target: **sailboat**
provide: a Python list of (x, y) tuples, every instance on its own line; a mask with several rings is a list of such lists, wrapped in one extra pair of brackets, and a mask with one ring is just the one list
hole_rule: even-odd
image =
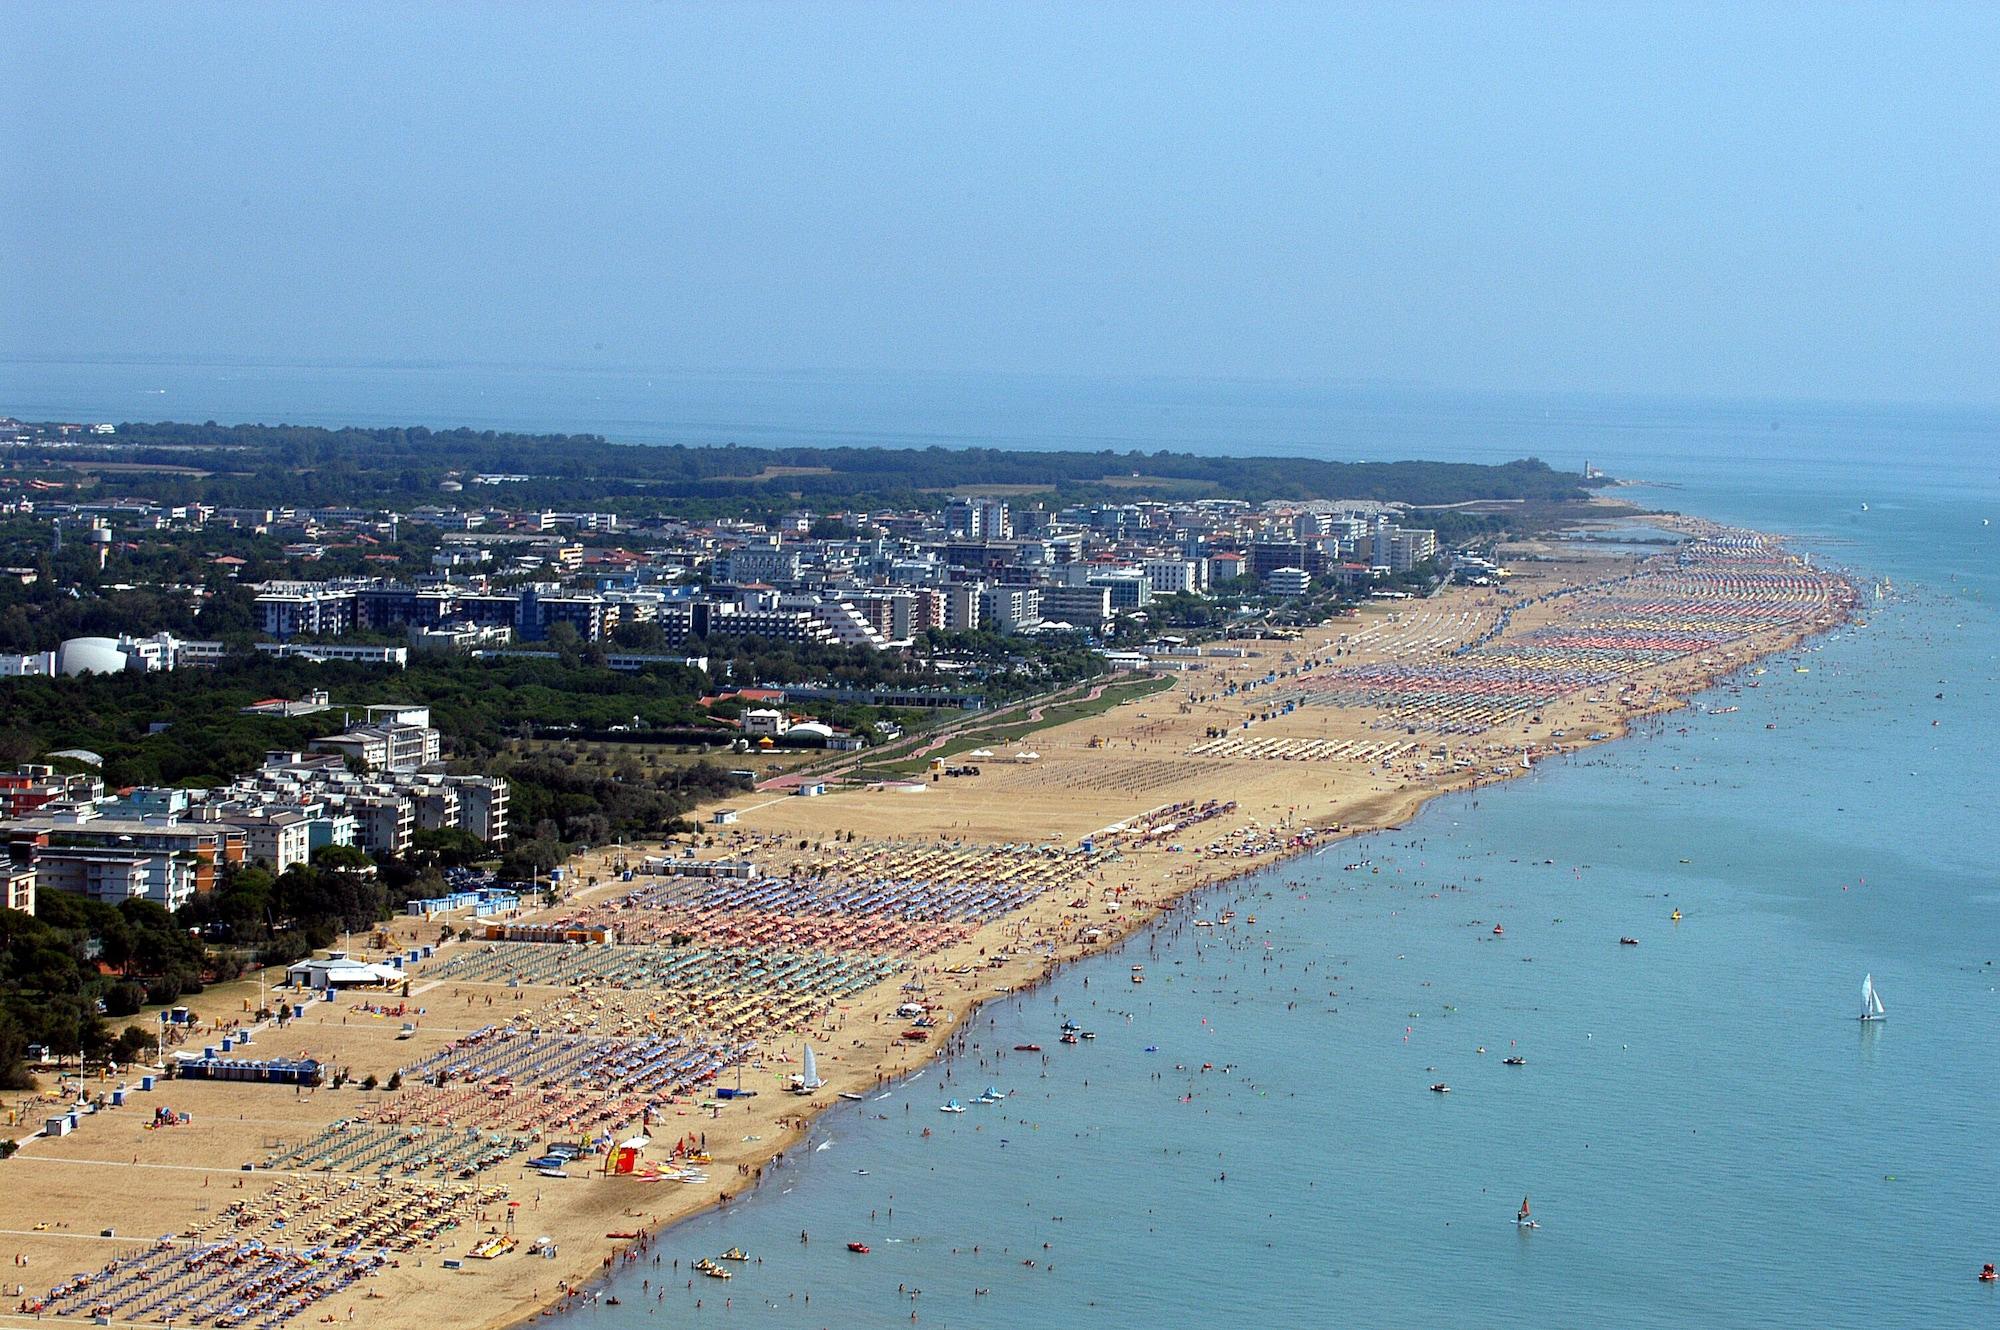
[(803, 1049), (801, 1074), (794, 1081), (793, 1092), (802, 1095), (809, 1094), (825, 1085), (824, 1081), (818, 1076), (816, 1056), (810, 1045), (805, 1045)]
[(1531, 1217), (1529, 1199), (1525, 1194), (1522, 1204), (1514, 1220), (1517, 1227), (1531, 1229), (1540, 1227), (1538, 1222)]
[(1859, 1020), (1863, 1022), (1872, 1022), (1886, 1019), (1886, 1014), (1882, 1000), (1872, 981), (1872, 974), (1864, 976)]

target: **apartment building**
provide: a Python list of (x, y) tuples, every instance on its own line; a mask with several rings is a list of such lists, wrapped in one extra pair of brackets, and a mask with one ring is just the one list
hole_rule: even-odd
[(336, 753), (353, 758), (367, 771), (410, 771), (439, 761), (441, 756), (441, 737), (438, 731), (426, 725), (391, 723), (358, 725), (343, 733), (313, 740), (311, 747), (314, 751)]

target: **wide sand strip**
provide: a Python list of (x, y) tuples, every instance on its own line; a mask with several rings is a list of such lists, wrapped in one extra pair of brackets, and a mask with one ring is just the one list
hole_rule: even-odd
[[(34, 1137), (0, 1172), (0, 1243), (13, 1265), (8, 1312), (83, 1273), (121, 1264), (60, 1309), (85, 1320), (102, 1286), (112, 1322), (160, 1323), (162, 1274), (140, 1279), (146, 1259), (198, 1286), (209, 1267), (183, 1273), (187, 1252), (218, 1242), (393, 1248), (390, 1259), (290, 1309), (282, 1302), (241, 1323), (503, 1326), (555, 1305), (639, 1247), (638, 1235), (740, 1195), (840, 1092), (861, 1093), (936, 1056), (981, 1001), (1036, 984), (1060, 965), (1116, 942), (1188, 893), (1341, 837), (1404, 823), (1428, 798), (1516, 775), (1543, 758), (1588, 745), (1848, 618), (1852, 588), (1747, 535), (1678, 520), (1704, 554), (1649, 559), (1545, 544), (1516, 550), (1511, 584), (1376, 606), (1286, 641), (1231, 642), (1151, 696), (989, 749), (978, 775), (852, 785), (813, 799), (759, 791), (727, 801), (737, 820), (675, 845), (602, 848), (569, 864), (569, 895), (525, 921), (611, 926), (632, 946), (454, 943), (414, 970), (409, 991), (312, 1003), (282, 1030), (262, 1026), (243, 1056), (318, 1056), (359, 1079), (407, 1072), (397, 1092), (169, 1081), (59, 1138)], [(600, 1131), (651, 1138), (645, 1157), (662, 1181), (602, 1175), (599, 1157), (544, 1178), (525, 1164), (550, 1143)], [(747, 883), (649, 875), (644, 855), (754, 861), (761, 876)], [(255, 1003), (255, 982), (214, 988), (190, 1004), (205, 1022), (197, 1048)], [(667, 1096), (677, 1060), (734, 1057), (751, 1045), (747, 1061)], [(438, 941), (440, 921), (395, 920), (371, 956)], [(783, 1092), (809, 1039), (825, 1084), (806, 1097)], [(31, 1131), (48, 1104), (25, 1097), (7, 1105)], [(895, 1010), (914, 999), (929, 1009), (924, 1039)], [(705, 1163), (670, 1158), (675, 1144), (705, 1138)], [(504, 1158), (460, 1179), (484, 1149)], [(711, 1098), (738, 1079), (755, 1097)], [(162, 1106), (190, 1121), (153, 1127)], [(528, 1254), (545, 1235), (555, 1256)]]

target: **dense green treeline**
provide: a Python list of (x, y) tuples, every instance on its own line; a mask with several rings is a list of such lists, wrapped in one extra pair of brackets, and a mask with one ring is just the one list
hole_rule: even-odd
[(1044, 452), (991, 449), (789, 448), (622, 445), (595, 435), (528, 435), (488, 431), (162, 423), (121, 424), (115, 447), (53, 453), (48, 460), (106, 458), (168, 466), (214, 467), (208, 475), (137, 473), (99, 475), (100, 492), (237, 506), (338, 505), (406, 508), (438, 500), (440, 483), (478, 473), (529, 476), (522, 482), (467, 489), (457, 502), (638, 511), (664, 508), (690, 516), (814, 507), (937, 506), (946, 490), (977, 486), (1030, 486), (1063, 500), (1213, 497), (1265, 499), (1354, 498), (1444, 504), (1480, 499), (1565, 501), (1583, 497), (1582, 478), (1530, 459), (1497, 466), (1436, 462), (1338, 462), (1288, 457), (1225, 458), (1159, 451)]
[[(147, 1000), (172, 1000), (185, 992), (199, 991), (207, 962), (205, 945), (162, 907), (140, 899), (112, 906), (67, 893), (53, 892), (40, 897), (35, 916), (0, 908), (0, 1089), (22, 1089), (29, 1084), (22, 1063), (30, 1044), (44, 1045), (58, 1053), (127, 1059), (152, 1041), (143, 1031), (113, 1037), (105, 1019), (134, 1015)], [(149, 985), (128, 976), (154, 976)]]

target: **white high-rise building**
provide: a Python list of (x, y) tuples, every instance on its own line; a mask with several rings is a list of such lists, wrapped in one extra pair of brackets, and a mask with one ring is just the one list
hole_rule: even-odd
[(1199, 590), (1196, 563), (1191, 560), (1147, 560), (1140, 566), (1155, 594), (1165, 595), (1193, 593)]

